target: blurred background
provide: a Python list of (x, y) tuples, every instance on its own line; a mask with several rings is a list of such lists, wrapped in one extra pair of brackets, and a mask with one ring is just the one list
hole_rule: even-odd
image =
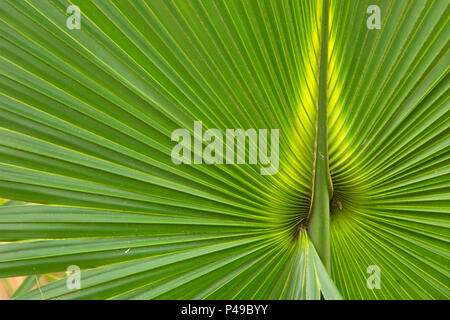
[(15, 291), (19, 288), (23, 281), (26, 277), (11, 277), (13, 278), (0, 279), (0, 300), (9, 300)]

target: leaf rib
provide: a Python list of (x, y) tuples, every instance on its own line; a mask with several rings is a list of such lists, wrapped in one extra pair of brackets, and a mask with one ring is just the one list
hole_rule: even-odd
[(321, 28), (320, 60), (319, 71), (319, 90), (316, 126), (315, 157), (313, 183), (310, 212), (308, 219), (308, 230), (312, 241), (316, 249), (326, 268), (330, 270), (330, 212), (329, 203), (332, 193), (332, 188), (331, 179), (329, 173), (327, 139), (327, 94), (328, 74), (327, 70), (328, 64), (328, 30), (329, 8), (328, 0), (323, 0)]

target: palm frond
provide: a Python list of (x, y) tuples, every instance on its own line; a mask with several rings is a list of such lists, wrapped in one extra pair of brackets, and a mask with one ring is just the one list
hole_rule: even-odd
[[(322, 32), (323, 2), (290, 0), (271, 1), (179, 0), (106, 1), (76, 0), (0, 1), (0, 197), (33, 203), (0, 207), (0, 241), (12, 242), (0, 245), (0, 278), (63, 271), (70, 265), (81, 266), (82, 289), (68, 290), (65, 278), (23, 295), (19, 298), (46, 299), (296, 299), (368, 299), (449, 298), (449, 136), (449, 24), (448, 1), (329, 1), (328, 33)], [(260, 175), (261, 165), (175, 165), (171, 160), (171, 132), (182, 127), (193, 133), (193, 121), (202, 121), (203, 129), (253, 128), (280, 129), (280, 166), (277, 175)], [(327, 160), (332, 184), (331, 204), (320, 203), (330, 211), (330, 264), (323, 259), (322, 250), (306, 226), (311, 217), (316, 163), (322, 155)], [(328, 155), (316, 154), (317, 122), (326, 119)], [(372, 30), (366, 27), (368, 5), (378, 5), (382, 13), (382, 29)], [(66, 28), (67, 6), (78, 5), (82, 13), (81, 30)], [(368, 265), (381, 268), (382, 290), (370, 290), (366, 285)], [(320, 79), (320, 56), (325, 42), (328, 47), (327, 77)], [(319, 94), (326, 91), (325, 112), (318, 114)]]

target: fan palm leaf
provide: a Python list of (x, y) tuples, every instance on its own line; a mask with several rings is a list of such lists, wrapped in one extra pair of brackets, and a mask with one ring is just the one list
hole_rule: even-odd
[[(129, 1), (5, 0), (0, 3), (0, 73), (0, 198), (24, 201), (0, 207), (0, 241), (11, 242), (0, 246), (0, 277), (60, 272), (75, 264), (82, 269), (80, 290), (67, 289), (65, 278), (18, 296), (29, 299), (253, 299), (440, 299), (449, 297), (449, 97), (448, 0), (379, 1), (327, 1), (155, 0)], [(194, 121), (202, 121), (203, 129), (280, 129), (278, 174), (260, 175), (261, 165), (176, 165), (171, 161), (172, 132), (181, 127), (194, 134)], [(367, 7), (377, 4), (382, 14), (381, 30), (367, 28)], [(67, 29), (68, 6), (77, 5), (81, 11), (81, 29)], [(371, 290), (367, 284), (369, 266), (381, 269), (381, 289)]]

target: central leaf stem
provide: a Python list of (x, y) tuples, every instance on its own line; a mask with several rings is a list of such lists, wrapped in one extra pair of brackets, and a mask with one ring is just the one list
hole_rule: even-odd
[(315, 156), (313, 186), (310, 212), (308, 218), (308, 231), (311, 239), (318, 253), (327, 269), (330, 267), (330, 211), (329, 204), (332, 194), (332, 188), (331, 179), (329, 173), (328, 157), (327, 138), (327, 83), (328, 77), (327, 73), (328, 59), (328, 31), (329, 7), (328, 0), (323, 0), (323, 4), (321, 28), (320, 60), (319, 65), (319, 84), (318, 108), (316, 128)]

